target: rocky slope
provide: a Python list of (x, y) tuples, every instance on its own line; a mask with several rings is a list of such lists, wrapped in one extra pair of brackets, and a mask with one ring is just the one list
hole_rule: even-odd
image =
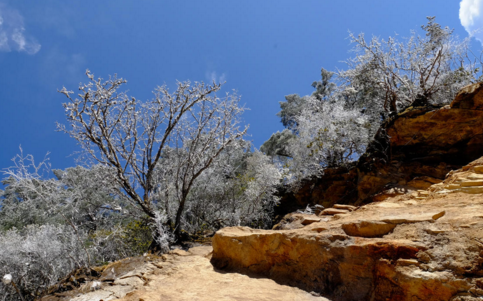
[(459, 170), (451, 172), (443, 183), (430, 186), (427, 190), (421, 190), (359, 207), (341, 206), (324, 210), (317, 215), (295, 213), (287, 216), (275, 228), (280, 230), (258, 230), (242, 227), (226, 228), (218, 231), (213, 240), (214, 251), (212, 261), (216, 268), (268, 277), (280, 283), (295, 286), (305, 290), (320, 293), (333, 300), (483, 300), (483, 159), (480, 159)]
[(214, 269), (209, 260), (213, 248), (209, 247), (194, 247), (187, 252), (182, 250), (175, 250), (159, 257), (150, 255), (143, 257), (125, 259), (111, 264), (103, 268), (100, 278), (87, 282), (77, 289), (44, 297), (41, 301), (107, 301), (111, 300), (128, 301), (174, 301), (251, 300), (256, 301), (261, 300), (274, 301), (283, 300), (290, 301), (307, 300), (320, 301), (329, 300), (315, 294), (313, 295), (297, 288), (278, 284), (273, 280), (261, 278), (251, 278), (245, 275), (221, 272)]
[(483, 83), (478, 83), (464, 88), (449, 106), (439, 108), (429, 107), (411, 107), (385, 122), (376, 136), (375, 140), (357, 163), (352, 166), (327, 170), (322, 177), (307, 180), (302, 183), (302, 188), (295, 194), (281, 191), (282, 201), (277, 212), (282, 215), (310, 205), (320, 204), (329, 207), (337, 203), (344, 204), (362, 204), (374, 201), (380, 201), (388, 197), (403, 194), (409, 191), (425, 189), (434, 184), (441, 182), (449, 171), (460, 168), (483, 155)]

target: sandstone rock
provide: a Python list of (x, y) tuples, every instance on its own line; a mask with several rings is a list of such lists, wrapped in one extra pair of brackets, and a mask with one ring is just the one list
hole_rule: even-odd
[(349, 211), (344, 209), (341, 209), (330, 208), (323, 210), (319, 215), (319, 216), (328, 215), (344, 214), (349, 213)]
[(479, 110), (483, 109), (483, 83), (475, 83), (477, 84), (472, 84), (465, 87), (460, 90), (453, 101), (450, 106), (452, 108), (468, 109)]
[(460, 186), (462, 187), (479, 186), (483, 186), (483, 180), (467, 180), (459, 183)]
[(469, 173), (466, 177), (467, 179), (472, 180), (483, 180), (483, 175), (481, 174), (473, 173)]
[(357, 209), (358, 207), (350, 205), (336, 204), (333, 207), (333, 208), (338, 209), (346, 210), (351, 211), (353, 211)]
[(403, 259), (401, 258), (397, 260), (397, 265), (402, 266), (419, 265), (419, 261), (415, 259)]
[(479, 165), (481, 166), (475, 166), (474, 169), (475, 173), (479, 174), (483, 174), (483, 165)]
[(393, 260), (400, 258), (415, 258), (422, 245), (406, 240), (378, 240), (354, 239), (341, 235), (318, 233), (320, 234), (296, 233), (305, 230), (281, 231), (264, 231), (241, 227), (233, 227), (218, 231), (213, 240), (214, 252), (212, 262), (215, 267), (231, 271), (242, 271), (259, 275), (268, 276), (278, 282), (302, 288), (308, 291), (313, 291), (338, 296), (338, 300), (366, 300), (372, 292), (372, 286), (377, 278), (373, 272), (380, 258), (389, 258)]
[(320, 222), (321, 220), (320, 218), (312, 217), (305, 217), (301, 222), (302, 225), (308, 225), (316, 222)]
[(346, 234), (350, 236), (367, 237), (381, 237), (387, 234), (393, 230), (396, 226), (396, 224), (382, 222), (380, 221), (359, 221), (347, 223), (342, 225), (342, 228)]
[[(483, 215), (483, 202), (480, 195), (471, 195), (460, 192), (464, 189), (479, 189), (480, 185), (460, 187), (450, 195), (437, 193), (444, 190), (419, 191), (418, 194), (431, 196), (421, 201), (411, 200), (407, 194), (381, 202), (368, 204), (349, 214), (338, 214), (339, 219), (329, 218), (322, 223), (315, 223), (299, 229), (283, 231), (268, 231), (239, 227), (221, 229), (213, 239), (213, 253), (212, 262), (216, 268), (270, 278), (282, 283), (319, 293), (335, 300), (475, 300), (483, 290)], [(470, 176), (475, 176), (474, 166), (482, 166), (483, 158), (475, 165), (470, 165), (452, 173), (438, 189), (442, 189), (457, 178), (467, 182)]]
[(453, 190), (461, 188), (461, 185), (459, 184), (450, 184), (445, 187), (445, 188), (449, 190)]

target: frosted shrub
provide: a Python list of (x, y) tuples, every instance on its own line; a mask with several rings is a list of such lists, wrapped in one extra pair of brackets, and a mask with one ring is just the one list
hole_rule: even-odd
[(243, 208), (243, 212), (245, 223), (251, 223), (255, 222), (262, 223), (258, 226), (265, 226), (271, 222), (271, 215), (273, 212), (273, 207), (278, 204), (279, 198), (275, 196), (276, 186), (280, 184), (282, 176), (282, 170), (273, 165), (269, 157), (258, 151), (255, 151), (247, 160), (247, 170), (244, 176), (249, 178), (248, 179), (245, 192), (244, 191), (245, 199)]
[(161, 252), (165, 252), (169, 251), (170, 244), (174, 241), (174, 237), (166, 226), (167, 218), (166, 214), (156, 210), (152, 225), (153, 229), (153, 236)]
[[(14, 228), (3, 233), (0, 233), (0, 275), (11, 274), (14, 281), (21, 291), (25, 292), (24, 296), (30, 299), (34, 296), (55, 283), (74, 269), (80, 267), (87, 266), (88, 262), (88, 255), (85, 248), (80, 243), (78, 235), (86, 236), (80, 233), (76, 233), (69, 227), (58, 225), (47, 225), (30, 225), (21, 231)], [(11, 294), (10, 300), (16, 300), (17, 296), (12, 292), (10, 287), (0, 282), (0, 295)]]
[(395, 113), (408, 106), (414, 104), (418, 106), (422, 105), (447, 103), (452, 100), (461, 87), (468, 84), (477, 79), (481, 71), (477, 66), (478, 60), (468, 49), (469, 40), (459, 40), (448, 27), (443, 28), (436, 22), (434, 17), (429, 17), (426, 25), (421, 26), (425, 36), (419, 35), (413, 31), (410, 37), (401, 41), (394, 37), (390, 37), (386, 40), (374, 37), (370, 40), (366, 40), (363, 34), (356, 36), (350, 33), (350, 40), (355, 45), (353, 52), (357, 55), (346, 62), (349, 68), (338, 73), (338, 77), (341, 81), (343, 87), (354, 89), (358, 92), (349, 100), (352, 104), (361, 108), (365, 107), (369, 113), (378, 118), (380, 113)]
[(223, 164), (215, 167), (204, 174), (196, 184), (190, 196), (186, 213), (183, 219), (183, 227), (190, 232), (209, 229), (214, 230), (227, 226), (239, 226), (266, 227), (270, 226), (273, 208), (278, 202), (278, 198), (274, 195), (276, 187), (280, 183), (282, 174), (281, 170), (272, 164), (269, 157), (260, 152), (256, 151), (242, 160), (235, 158), (226, 158)]
[(301, 114), (296, 117), (298, 134), (296, 138), (292, 140), (288, 148), (294, 159), (288, 163), (293, 177), (297, 179), (312, 175), (317, 175), (325, 168), (339, 166), (343, 165), (356, 159), (365, 151), (365, 147), (370, 137), (368, 121), (367, 117), (357, 110), (344, 108), (343, 103), (339, 102), (321, 102), (314, 97), (308, 97), (304, 107), (301, 111)]

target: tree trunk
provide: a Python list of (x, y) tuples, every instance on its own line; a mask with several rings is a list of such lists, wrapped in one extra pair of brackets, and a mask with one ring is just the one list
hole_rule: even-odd
[(186, 202), (186, 196), (183, 196), (177, 211), (175, 223), (174, 235), (175, 235), (176, 242), (180, 242), (181, 236), (181, 216), (184, 210), (185, 200)]

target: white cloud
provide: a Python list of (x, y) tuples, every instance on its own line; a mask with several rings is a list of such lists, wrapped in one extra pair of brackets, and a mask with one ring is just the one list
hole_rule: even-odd
[(14, 51), (25, 52), (29, 54), (35, 54), (40, 50), (41, 46), (36, 40), (36, 39), (25, 33), (24, 20), (20, 13), (15, 9), (11, 8), (5, 4), (0, 3), (0, 51), (7, 51), (5, 52)]
[(219, 83), (223, 83), (226, 81), (226, 77), (225, 73), (224, 73), (219, 76), (218, 75), (216, 71), (207, 71), (205, 75), (206, 79), (211, 83), (214, 82)]

